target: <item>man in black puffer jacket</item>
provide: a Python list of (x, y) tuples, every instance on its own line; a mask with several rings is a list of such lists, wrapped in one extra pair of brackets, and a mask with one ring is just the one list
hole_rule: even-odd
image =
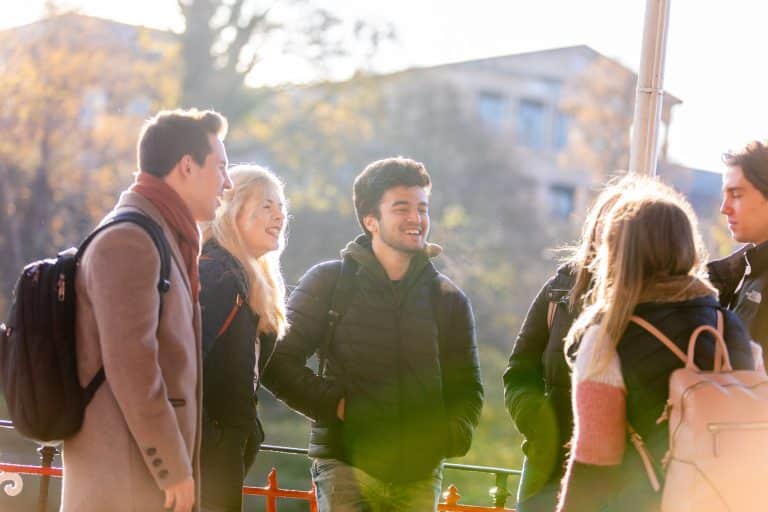
[(365, 232), (342, 251), (346, 266), (355, 266), (350, 300), (326, 352), (327, 368), (322, 377), (306, 366), (307, 359), (322, 348), (331, 300), (342, 266), (340, 260), (322, 263), (307, 272), (291, 295), (288, 307), (291, 330), (278, 344), (262, 381), (282, 401), (313, 420), (309, 455), (314, 458), (312, 473), (321, 512), (360, 510), (435, 510), (441, 484), (441, 460), (466, 454), (481, 410), (483, 392), (480, 377), (473, 316), (469, 301), (460, 289), (434, 268), (429, 258), (439, 253), (440, 248), (428, 243), (430, 177), (421, 163), (398, 157), (371, 163), (354, 181), (354, 201), (358, 219)]
[(723, 159), (727, 167), (723, 175), (723, 200), (720, 212), (727, 217), (729, 228), (734, 240), (747, 244), (728, 257), (708, 263), (709, 277), (720, 293), (720, 303), (735, 312), (747, 327), (753, 340), (761, 345), (765, 362), (768, 357), (768, 143), (754, 141), (738, 151), (724, 153)]

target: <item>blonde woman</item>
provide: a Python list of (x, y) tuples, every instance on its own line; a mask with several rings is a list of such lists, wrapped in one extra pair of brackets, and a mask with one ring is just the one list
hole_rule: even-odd
[[(680, 360), (664, 345), (640, 326), (629, 321), (632, 314), (641, 317), (665, 334), (685, 352), (691, 332), (703, 323), (715, 327), (719, 306), (715, 289), (701, 275), (703, 256), (693, 214), (687, 202), (670, 188), (657, 183), (650, 183), (624, 195), (611, 210), (604, 223), (593, 271), (595, 281), (593, 303), (579, 316), (567, 337), (566, 346), (579, 342), (578, 351), (573, 370), (573, 406), (575, 429), (558, 511), (567, 512), (592, 510), (653, 512), (660, 508), (660, 495), (651, 488), (643, 465), (636, 451), (626, 446), (628, 424), (642, 437), (658, 469), (668, 444), (666, 422), (659, 421), (668, 395), (668, 382), (671, 372), (683, 366)], [(748, 336), (742, 324), (732, 312), (725, 311), (725, 337), (734, 369), (753, 368), (753, 361)], [(700, 368), (711, 369), (714, 356), (714, 338), (702, 336), (696, 348), (695, 361)]]
[(226, 191), (213, 221), (204, 226), (200, 267), (204, 365), (202, 458), (202, 510), (222, 512), (239, 512), (242, 508), (242, 489), (243, 481), (264, 437), (257, 414), (255, 393), (260, 374), (272, 353), (276, 340), (282, 337), (286, 330), (285, 289), (279, 266), (279, 257), (283, 248), (286, 223), (286, 204), (282, 183), (269, 170), (256, 166), (240, 165), (230, 171), (233, 189)]

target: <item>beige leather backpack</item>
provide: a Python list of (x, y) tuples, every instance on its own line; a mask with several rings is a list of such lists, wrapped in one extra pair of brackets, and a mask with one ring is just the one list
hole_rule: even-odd
[[(684, 362), (686, 366), (671, 373), (667, 406), (658, 422), (669, 420), (669, 449), (662, 462), (665, 470), (661, 512), (763, 512), (768, 510), (768, 378), (764, 370), (732, 370), (723, 335), (723, 315), (718, 310), (718, 329), (705, 324), (695, 329), (690, 338), (686, 355), (670, 339), (641, 317), (631, 317), (633, 321), (654, 335)], [(695, 343), (703, 332), (710, 332), (716, 340), (714, 371), (702, 371), (693, 363)], [(652, 485), (658, 491), (660, 487), (647, 451), (637, 433), (631, 432), (631, 439), (640, 452)]]

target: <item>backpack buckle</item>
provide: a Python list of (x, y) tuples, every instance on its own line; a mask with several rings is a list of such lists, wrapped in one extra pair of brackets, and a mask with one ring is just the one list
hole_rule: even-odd
[(57, 298), (59, 302), (64, 302), (66, 294), (66, 277), (64, 273), (60, 273), (58, 277), (57, 284)]

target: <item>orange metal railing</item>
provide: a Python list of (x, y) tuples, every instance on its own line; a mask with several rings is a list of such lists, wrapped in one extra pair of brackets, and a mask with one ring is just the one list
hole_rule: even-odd
[[(475, 466), (445, 463), (443, 469), (489, 473), (496, 476), (496, 486), (488, 493), (494, 498), (495, 506), (485, 506), (465, 505), (459, 503), (461, 497), (456, 487), (451, 484), (443, 494), (443, 498), (437, 509), (442, 512), (514, 512), (514, 509), (505, 508), (505, 503), (509, 493), (507, 489), (507, 478), (511, 475), (516, 476), (520, 474), (519, 470), (481, 466)], [(42, 477), (38, 497), (38, 511), (45, 512), (48, 508), (48, 485), (50, 477), (59, 478), (63, 476), (62, 468), (53, 466), (52, 462), (58, 451), (55, 447), (45, 446), (39, 449), (41, 460), (40, 466), (0, 462), (0, 483), (7, 481), (14, 485), (2, 486), (8, 496), (15, 496), (20, 493), (23, 485), (20, 475), (28, 475)], [(243, 486), (243, 494), (247, 496), (262, 496), (266, 502), (266, 512), (278, 512), (278, 500), (300, 500), (308, 502), (310, 512), (318, 512), (314, 486), (309, 490), (300, 490), (284, 489), (279, 486), (277, 470), (273, 467), (268, 476), (265, 487)], [(299, 448), (263, 445), (261, 451), (306, 455), (308, 450)], [(0, 419), (0, 428), (12, 430), (12, 423)]]

